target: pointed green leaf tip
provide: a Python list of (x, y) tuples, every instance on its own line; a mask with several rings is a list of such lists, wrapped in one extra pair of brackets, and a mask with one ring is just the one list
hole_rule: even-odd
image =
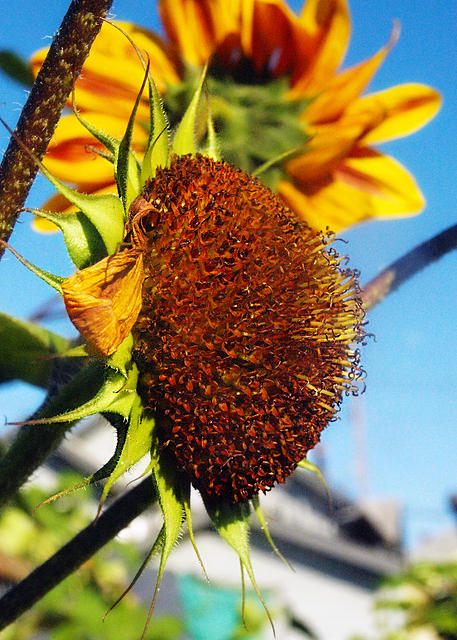
[(249, 523), (250, 507), (248, 503), (243, 503), (231, 504), (224, 502), (207, 502), (205, 504), (208, 514), (220, 536), (233, 548), (239, 557), (242, 569), (246, 570), (252, 585), (256, 593), (264, 608), (271, 625), (275, 637), (276, 637), (274, 625), (270, 614), (256, 582), (249, 554)]
[(197, 150), (195, 137), (197, 120), (198, 109), (202, 88), (206, 77), (207, 69), (207, 64), (202, 72), (199, 84), (187, 109), (176, 131), (172, 145), (172, 152), (177, 155), (195, 154)]

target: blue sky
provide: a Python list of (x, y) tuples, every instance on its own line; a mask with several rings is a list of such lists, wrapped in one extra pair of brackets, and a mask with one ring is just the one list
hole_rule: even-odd
[[(456, 425), (457, 421), (457, 336), (455, 319), (456, 305), (457, 256), (454, 252), (414, 278), (369, 314), (369, 330), (377, 336), (364, 350), (363, 363), (368, 375), (366, 393), (359, 399), (347, 401), (339, 419), (324, 432), (322, 450), (325, 457), (325, 469), (333, 484), (355, 496), (395, 498), (403, 505), (406, 541), (413, 544), (455, 523), (446, 501), (451, 493), (457, 493)], [(343, 233), (352, 265), (361, 270), (363, 283), (411, 248), (455, 222), (457, 195), (456, 181), (457, 97), (455, 26), (457, 22), (457, 2), (441, 0), (431, 4), (422, 0), (351, 0), (353, 34), (345, 67), (369, 57), (389, 39), (394, 18), (401, 23), (401, 37), (369, 88), (376, 91), (405, 82), (421, 82), (435, 87), (442, 93), (444, 104), (439, 116), (425, 128), (411, 137), (384, 145), (383, 150), (399, 159), (415, 176), (427, 199), (427, 209), (418, 217), (369, 223)], [(60, 0), (47, 0), (45, 11), (37, 11), (36, 0), (21, 0), (0, 4), (0, 22), (3, 26), (0, 48), (11, 48), (25, 56), (47, 44), (60, 22), (65, 3)], [(0, 264), (0, 310), (26, 318), (50, 297), (49, 289), (40, 283), (8, 254)], [(39, 236), (31, 231), (29, 214), (24, 214), (10, 241), (20, 253), (49, 270), (64, 275), (72, 273), (60, 236)], [(16, 383), (0, 390), (0, 415), (12, 420), (24, 418), (41, 400), (39, 391)], [(117, 18), (131, 20), (153, 29), (159, 29), (154, 1), (115, 0), (112, 12)], [(0, 115), (13, 127), (25, 98), (25, 90), (0, 76)], [(52, 191), (42, 178), (37, 179), (27, 203), (38, 207)], [(366, 442), (362, 447), (351, 426), (351, 414), (363, 415)], [(72, 329), (62, 320), (52, 326), (68, 334)], [(363, 462), (366, 466), (365, 482), (361, 482), (356, 470)], [(6, 148), (8, 134), (0, 131), (0, 149)]]

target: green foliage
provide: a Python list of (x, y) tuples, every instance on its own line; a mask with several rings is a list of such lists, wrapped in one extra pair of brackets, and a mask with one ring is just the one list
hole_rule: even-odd
[[(130, 591), (103, 622), (103, 617), (109, 607), (126, 586), (129, 576), (140, 561), (138, 552), (132, 545), (113, 541), (75, 573), (54, 589), (16, 622), (2, 632), (2, 640), (28, 640), (45, 631), (49, 640), (107, 640), (130, 637), (137, 621), (145, 618), (147, 611)], [(34, 507), (47, 497), (47, 491), (35, 487), (25, 490), (14, 503), (3, 511), (0, 523), (1, 566), (13, 566), (17, 579), (51, 555), (77, 531), (91, 522), (91, 516), (83, 506), (89, 503), (81, 501), (78, 495), (66, 496), (52, 506), (46, 506), (34, 511)], [(149, 640), (171, 640), (178, 637), (182, 630), (182, 624), (178, 618), (158, 616), (145, 637)], [(68, 473), (60, 477), (60, 487), (77, 482), (80, 478)]]
[[(376, 603), (376, 610), (382, 613), (382, 620), (388, 629), (379, 636), (382, 640), (412, 640), (416, 638), (424, 640), (457, 640), (457, 560), (440, 563), (423, 562), (412, 566), (403, 573), (385, 580), (382, 585)], [(392, 629), (388, 624), (390, 616), (398, 622), (399, 613), (402, 620), (401, 624)]]

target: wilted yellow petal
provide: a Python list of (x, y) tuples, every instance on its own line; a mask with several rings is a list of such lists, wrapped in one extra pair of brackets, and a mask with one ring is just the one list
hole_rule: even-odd
[[(96, 154), (95, 149), (106, 152), (105, 147), (98, 142), (80, 123), (74, 115), (69, 115), (61, 118), (49, 145), (45, 160), (45, 164), (51, 173), (65, 182), (76, 183), (83, 186), (101, 185), (113, 182), (113, 164)], [(111, 115), (91, 112), (84, 115), (87, 120), (97, 128), (119, 139), (123, 136), (128, 122), (124, 118)], [(141, 125), (134, 125), (132, 148), (141, 159), (147, 143), (147, 134)]]
[(364, 144), (385, 141), (410, 134), (423, 126), (435, 116), (441, 105), (441, 98), (438, 92), (424, 85), (416, 84), (404, 84), (361, 98), (348, 108), (347, 113), (351, 115), (356, 115), (374, 111), (381, 112), (383, 117), (379, 124), (364, 136)]
[(70, 319), (91, 346), (104, 355), (111, 355), (130, 332), (140, 312), (142, 303), (142, 285), (144, 278), (142, 254), (136, 250), (125, 250), (106, 258), (92, 266), (77, 272), (62, 283), (62, 288), (65, 305)]
[(337, 232), (349, 226), (371, 218), (405, 216), (417, 213), (424, 207), (424, 199), (413, 177), (404, 167), (391, 158), (369, 149), (360, 149), (354, 155), (345, 159), (326, 181), (307, 185), (281, 181), (278, 187), (278, 191), (289, 207), (295, 211), (314, 228), (323, 229), (327, 226), (333, 231)]

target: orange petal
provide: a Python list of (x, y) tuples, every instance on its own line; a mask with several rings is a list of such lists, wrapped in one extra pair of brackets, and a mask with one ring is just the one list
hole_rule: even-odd
[(303, 58), (297, 61), (296, 70), (291, 78), (295, 97), (317, 94), (333, 76), (344, 58), (350, 37), (350, 17), (346, 0), (308, 0), (302, 10), (299, 20), (312, 45), (312, 50), (309, 55), (308, 59)]
[(89, 344), (102, 354), (108, 356), (112, 354), (131, 331), (141, 309), (142, 301), (142, 285), (144, 278), (142, 254), (135, 250), (124, 250), (117, 254), (109, 256), (92, 266), (75, 273), (62, 283), (62, 288), (65, 305), (70, 319)]
[(252, 4), (252, 9), (249, 21), (246, 17), (247, 13), (244, 10), (242, 30), (244, 34), (249, 29), (249, 38), (244, 37), (243, 42), (244, 53), (252, 61), (254, 68), (258, 74), (263, 74), (269, 77), (276, 77), (287, 74), (291, 74), (295, 71), (298, 59), (306, 56), (307, 34), (296, 16), (282, 0), (254, 0)]
[[(42, 208), (46, 211), (59, 212), (63, 215), (76, 211), (77, 208), (66, 200), (62, 195), (57, 193), (48, 200)], [(35, 216), (32, 221), (32, 225), (35, 230), (40, 232), (47, 233), (57, 232), (60, 231), (55, 225), (46, 219)], [(105, 186), (89, 192), (97, 195), (112, 194), (117, 194), (117, 187), (115, 183), (112, 183)]]
[[(122, 115), (128, 118), (144, 75), (144, 71), (135, 51), (126, 37), (113, 26), (104, 23), (100, 33), (95, 41), (90, 54), (84, 65), (82, 73), (76, 84), (77, 104), (81, 110), (89, 110)], [(165, 91), (167, 84), (179, 83), (179, 76), (176, 63), (167, 47), (153, 33), (129, 23), (117, 22), (120, 27), (132, 38), (140, 50), (147, 53), (150, 61), (150, 69), (160, 92)], [(46, 48), (35, 53), (32, 59), (32, 70), (37, 74), (47, 52)], [(147, 101), (147, 89), (144, 98), (139, 107), (138, 119), (148, 120), (149, 109)]]
[(435, 116), (441, 105), (441, 98), (438, 92), (424, 85), (416, 84), (404, 84), (361, 98), (355, 102), (348, 108), (347, 113), (355, 116), (375, 111), (382, 114), (382, 120), (366, 134), (363, 139), (365, 144), (384, 141), (407, 135), (419, 129)]
[(359, 148), (348, 158), (325, 180), (311, 184), (281, 181), (278, 187), (278, 191), (289, 207), (294, 210), (314, 228), (322, 229), (328, 226), (333, 231), (337, 232), (349, 226), (371, 218), (404, 216), (416, 214), (424, 207), (424, 199), (414, 179), (407, 170), (393, 159), (368, 148)]

